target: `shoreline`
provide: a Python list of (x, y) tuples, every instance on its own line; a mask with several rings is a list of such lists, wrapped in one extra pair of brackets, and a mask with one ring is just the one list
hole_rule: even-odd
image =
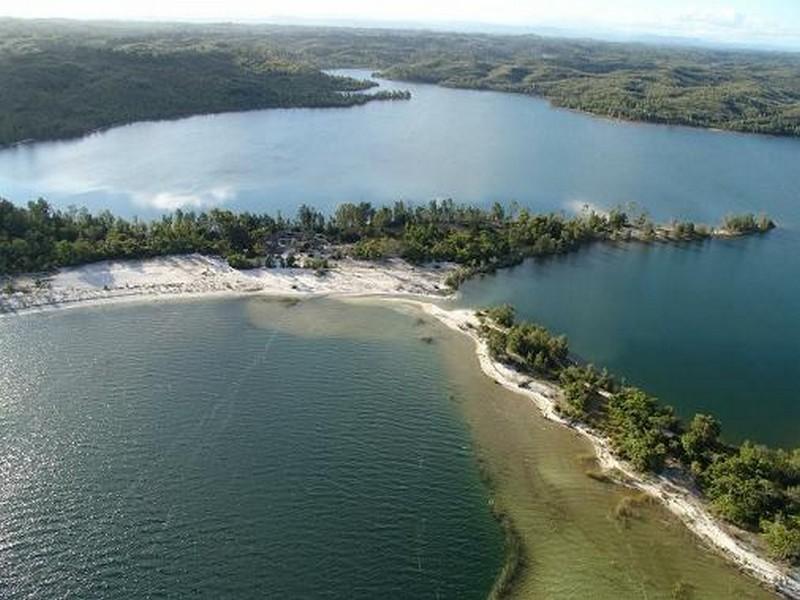
[(555, 410), (557, 396), (560, 392), (556, 385), (531, 378), (491, 359), (486, 344), (477, 333), (480, 323), (470, 309), (446, 310), (432, 303), (398, 298), (394, 301), (415, 305), (446, 326), (467, 336), (474, 342), (480, 366), (484, 374), (509, 391), (522, 395), (531, 400), (543, 417), (577, 433), (590, 442), (601, 470), (618, 484), (644, 492), (657, 500), (699, 539), (742, 571), (785, 597), (800, 598), (800, 573), (789, 571), (777, 563), (761, 556), (752, 545), (734, 536), (731, 528), (712, 515), (701, 497), (663, 475), (642, 474), (614, 455), (606, 439), (587, 426), (564, 419)]
[(490, 87), (474, 87), (413, 79), (394, 78), (384, 75), (381, 71), (377, 71), (378, 76), (373, 73), (374, 79), (382, 79), (386, 81), (408, 83), (415, 85), (428, 85), (445, 89), (480, 92), (490, 92), (528, 97), (545, 102), (553, 110), (589, 117), (616, 124), (655, 126), (684, 129), (688, 131), (738, 135), (767, 137), (777, 139), (797, 139), (800, 135), (791, 133), (754, 131), (725, 127), (721, 124), (711, 125), (694, 125), (687, 122), (678, 121), (674, 122), (644, 118), (640, 119), (615, 116), (600, 112), (595, 112), (587, 108), (572, 107), (556, 103), (553, 99), (543, 94), (520, 90), (514, 90)]
[(60, 269), (53, 273), (12, 276), (8, 280), (16, 291), (10, 293), (0, 290), (0, 317), (89, 306), (142, 301), (172, 300), (184, 298), (237, 297), (252, 295), (282, 296), (287, 297), (390, 295), (394, 296), (411, 295), (418, 297), (440, 298), (449, 293), (443, 279), (455, 269), (451, 264), (437, 264), (425, 267), (417, 267), (398, 259), (390, 259), (380, 263), (347, 259), (322, 272), (300, 268), (260, 268), (242, 271), (231, 268), (224, 259), (195, 254), (139, 260), (105, 261), (80, 266)]
[(556, 385), (533, 379), (491, 359), (486, 344), (478, 334), (479, 321), (471, 309), (444, 309), (432, 300), (446, 298), (445, 277), (456, 269), (452, 264), (414, 267), (400, 260), (389, 260), (383, 263), (342, 260), (322, 275), (307, 269), (255, 269), (251, 271), (235, 271), (221, 259), (197, 255), (185, 255), (146, 260), (102, 262), (58, 271), (43, 278), (44, 284), (36, 286), (36, 276), (28, 275), (11, 278), (14, 284), (29, 288), (27, 292), (0, 293), (0, 318), (70, 308), (128, 302), (220, 297), (269, 296), (307, 298), (325, 296), (340, 298), (372, 297), (383, 301), (415, 307), (447, 327), (472, 339), (481, 369), (485, 375), (508, 390), (524, 396), (531, 401), (543, 417), (577, 433), (589, 440), (602, 471), (610, 473), (614, 482), (642, 491), (655, 498), (680, 520), (694, 535), (744, 572), (786, 597), (800, 598), (800, 573), (787, 570), (777, 563), (763, 557), (750, 543), (736, 538), (729, 527), (712, 515), (700, 497), (665, 476), (638, 473), (612, 453), (607, 440), (587, 426), (565, 420), (555, 410), (559, 390)]

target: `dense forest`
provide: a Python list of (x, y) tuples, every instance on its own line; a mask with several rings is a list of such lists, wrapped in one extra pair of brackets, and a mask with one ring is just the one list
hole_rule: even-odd
[(486, 40), (487, 49), (434, 51), (420, 54), (412, 60), (387, 67), (386, 77), (403, 80), (429, 82), (447, 86), (529, 94), (544, 97), (554, 105), (619, 119), (783, 135), (800, 135), (800, 55), (728, 52), (585, 42), (567, 42), (528, 37), (511, 41)]
[(737, 448), (721, 441), (721, 426), (713, 416), (696, 414), (689, 423), (682, 422), (671, 407), (662, 405), (643, 390), (623, 384), (605, 371), (600, 371), (591, 365), (579, 365), (570, 359), (568, 341), (562, 336), (556, 337), (538, 325), (516, 321), (512, 306), (499, 306), (480, 312), (483, 321), (482, 332), (493, 358), (512, 365), (517, 369), (559, 383), (564, 394), (557, 409), (567, 418), (586, 423), (607, 435), (616, 453), (640, 471), (659, 473), (668, 467), (679, 468), (691, 477), (720, 517), (742, 528), (761, 533), (770, 551), (777, 559), (800, 563), (800, 448), (790, 451), (776, 450), (746, 442)]
[(578, 39), (563, 39), (530, 35), (494, 35), (400, 31), (352, 30), (348, 32), (329, 30), (283, 31), (274, 34), (283, 46), (301, 51), (310, 62), (324, 66), (368, 66), (393, 79), (437, 84), (452, 87), (520, 93), (544, 97), (554, 105), (622, 119), (784, 135), (800, 135), (800, 54), (615, 43)]
[(323, 74), (320, 68), (359, 67), (379, 70), (390, 78), (459, 87), (522, 93), (544, 97), (556, 105), (618, 118), (787, 135), (800, 135), (800, 55), (611, 43), (522, 35), (510, 36), (365, 29), (224, 25), (134, 24), (0, 20), (0, 145), (26, 140), (74, 136), (101, 127), (138, 120), (177, 117), (191, 114), (288, 106), (330, 107), (360, 104), (372, 99), (407, 98), (407, 94), (355, 94), (369, 84)]
[[(569, 252), (594, 241), (702, 240), (712, 234), (710, 229), (689, 223), (675, 223), (668, 227), (655, 227), (644, 214), (631, 215), (619, 208), (603, 214), (588, 210), (572, 218), (561, 214), (535, 214), (517, 207), (508, 208), (496, 203), (489, 209), (461, 205), (449, 200), (414, 206), (401, 202), (378, 208), (368, 203), (344, 203), (329, 216), (307, 206), (301, 206), (295, 218), (216, 209), (203, 213), (177, 211), (152, 221), (126, 220), (107, 212), (94, 215), (83, 209), (57, 210), (41, 199), (22, 207), (0, 198), (0, 274), (31, 272), (107, 259), (139, 258), (195, 252), (224, 256), (236, 268), (275, 265), (275, 238), (292, 234), (300, 243), (290, 250), (295, 251), (327, 245), (342, 253), (366, 260), (401, 257), (412, 262), (449, 261), (463, 266), (448, 281), (454, 287), (473, 274), (515, 264), (526, 258)], [(739, 230), (725, 230), (725, 235), (764, 232), (775, 226), (768, 218), (743, 215), (726, 220)]]
[(143, 120), (173, 118), (195, 114), (279, 107), (335, 107), (360, 105), (372, 100), (409, 99), (408, 92), (365, 92), (374, 82), (331, 76), (274, 48), (257, 43), (237, 44), (223, 36), (175, 27), (92, 26), (72, 23), (22, 22), (4, 19), (0, 24), (0, 146), (22, 141), (70, 137), (118, 124)]

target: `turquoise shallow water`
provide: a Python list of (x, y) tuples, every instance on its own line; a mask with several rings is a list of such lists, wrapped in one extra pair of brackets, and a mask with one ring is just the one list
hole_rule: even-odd
[(99, 307), (0, 319), (0, 594), (5, 598), (103, 597), (376, 598), (485, 598), (502, 561), (502, 534), (492, 518), (465, 427), (444, 381), (435, 347), (420, 341), (413, 318), (382, 309), (316, 302), (294, 307), (272, 302), (228, 300)]

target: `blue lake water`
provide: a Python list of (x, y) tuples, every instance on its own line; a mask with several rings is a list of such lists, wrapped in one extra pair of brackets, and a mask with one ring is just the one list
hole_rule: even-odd
[(21, 146), (0, 152), (0, 194), (19, 202), (43, 195), (61, 206), (76, 204), (146, 217), (175, 207), (222, 205), (238, 209), (294, 212), (301, 201), (326, 209), (344, 201), (388, 202), (403, 198), (420, 202), (443, 196), (470, 203), (514, 200), (540, 210), (570, 210), (588, 203), (599, 207), (634, 201), (658, 218), (682, 217), (713, 221), (732, 209), (791, 213), (793, 224), (799, 224), (800, 141), (794, 140), (615, 122), (551, 108), (546, 102), (524, 96), (388, 82), (388, 86), (412, 90), (413, 98), (407, 102), (378, 102), (355, 108), (271, 110), (195, 117), (177, 121), (133, 124), (76, 140)]
[(372, 103), (359, 108), (320, 110), (277, 110), (195, 117), (178, 121), (134, 124), (76, 140), (17, 147), (0, 152), (0, 194), (20, 202), (43, 195), (59, 206), (80, 205), (148, 218), (170, 209), (215, 206), (293, 214), (301, 202), (329, 210), (342, 201), (390, 202), (399, 199), (423, 202), (439, 196), (479, 204), (514, 200), (537, 211), (574, 211), (586, 204), (603, 208), (632, 201), (658, 221), (681, 217), (714, 224), (730, 212), (768, 212), (781, 228), (762, 238), (677, 247), (598, 247), (571, 257), (527, 265), (465, 286), (463, 302), (475, 305), (500, 300), (516, 303), (522, 315), (569, 334), (575, 349), (589, 360), (609, 367), (687, 413), (705, 409), (721, 416), (728, 436), (788, 445), (800, 443), (800, 399), (794, 382), (800, 363), (800, 140), (616, 122), (550, 108), (546, 102), (523, 96), (405, 84), (385, 84), (412, 90), (412, 101)]

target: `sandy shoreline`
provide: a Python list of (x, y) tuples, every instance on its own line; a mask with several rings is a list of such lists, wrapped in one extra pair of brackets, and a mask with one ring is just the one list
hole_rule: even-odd
[(447, 264), (424, 267), (413, 266), (401, 260), (388, 260), (380, 264), (353, 260), (343, 260), (324, 273), (299, 268), (235, 270), (220, 258), (193, 254), (188, 255), (129, 261), (104, 261), (79, 267), (62, 269), (53, 274), (20, 276), (9, 279), (14, 292), (9, 294), (0, 287), (0, 315), (66, 308), (72, 306), (152, 299), (187, 297), (260, 295), (301, 297), (331, 295), (409, 295), (431, 297), (442, 296), (448, 292), (443, 280), (454, 267)]
[(304, 269), (258, 269), (237, 272), (220, 259), (198, 255), (187, 255), (140, 261), (103, 262), (59, 271), (37, 282), (35, 276), (22, 276), (11, 279), (14, 293), (0, 292), (0, 316), (103, 303), (191, 297), (260, 295), (309, 297), (314, 296), (381, 296), (388, 300), (414, 306), (451, 328), (468, 336), (474, 341), (480, 365), (485, 374), (506, 388), (529, 398), (544, 417), (571, 429), (590, 440), (602, 469), (620, 474), (624, 484), (641, 490), (657, 498), (695, 534), (741, 569), (787, 597), (800, 598), (800, 576), (763, 557), (748, 543), (734, 536), (731, 529), (712, 516), (699, 497), (664, 476), (642, 475), (613, 455), (606, 440), (589, 428), (565, 421), (554, 409), (560, 391), (556, 386), (532, 379), (492, 360), (485, 344), (477, 334), (478, 321), (472, 310), (464, 309), (447, 310), (430, 301), (447, 293), (444, 278), (455, 268), (451, 265), (416, 267), (397, 259), (380, 264), (348, 260), (342, 261), (323, 275)]
[(485, 374), (507, 389), (530, 398), (544, 417), (577, 432), (589, 440), (595, 451), (598, 462), (603, 470), (611, 473), (614, 478), (625, 485), (643, 491), (656, 498), (685, 524), (695, 535), (745, 572), (787, 597), (800, 599), (800, 573), (788, 571), (780, 565), (763, 557), (749, 544), (733, 535), (732, 529), (715, 518), (697, 495), (664, 476), (641, 474), (613, 454), (607, 440), (588, 427), (570, 422), (562, 418), (555, 409), (559, 391), (555, 385), (535, 380), (491, 359), (486, 344), (477, 334), (480, 323), (472, 311), (467, 309), (447, 310), (428, 302), (402, 299), (401, 302), (414, 304), (450, 328), (468, 335), (475, 343), (480, 365)]

